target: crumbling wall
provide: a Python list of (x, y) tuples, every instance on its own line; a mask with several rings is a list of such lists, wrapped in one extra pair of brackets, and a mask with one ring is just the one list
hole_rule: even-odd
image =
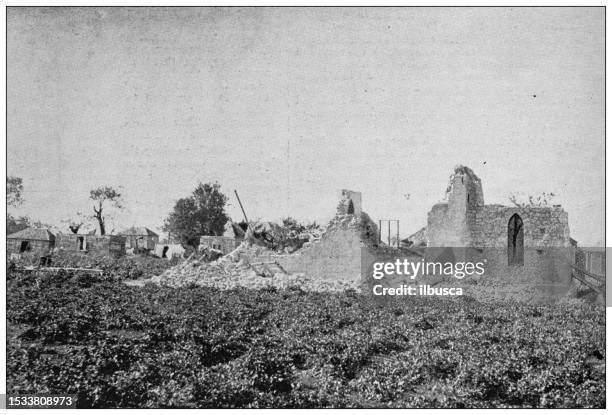
[(425, 247), (428, 245), (427, 238), (427, 227), (424, 227), (419, 230), (413, 234), (401, 241), (402, 243), (402, 247)]
[(469, 167), (463, 166), (456, 166), (453, 173), (450, 177), (447, 190), (449, 202), (454, 199), (463, 203), (464, 201), (471, 206), (480, 206), (484, 205), (484, 199), (481, 180)]
[(434, 205), (428, 214), (427, 233), (428, 246), (432, 247), (445, 246), (463, 246), (468, 245), (467, 239), (469, 234), (465, 225), (465, 221), (460, 220), (457, 216), (449, 214), (449, 205), (446, 203), (439, 203)]
[(568, 214), (560, 207), (510, 207), (499, 205), (486, 205), (476, 211), (475, 222), (471, 225), (471, 229), (474, 246), (507, 248), (508, 223), (513, 214), (518, 214), (523, 222), (524, 247), (570, 247), (568, 219)]
[(319, 242), (315, 243), (296, 254), (278, 258), (280, 265), (290, 273), (305, 273), (313, 278), (329, 279), (340, 278), (350, 278), (359, 279), (361, 274), (361, 249), (363, 245), (358, 232), (350, 227), (338, 227), (328, 231)]
[[(557, 296), (566, 292), (570, 285), (571, 273), (567, 264), (574, 262), (570, 245), (568, 215), (561, 207), (513, 207), (498, 205), (484, 205), (481, 181), (469, 168), (461, 166), (455, 169), (447, 189), (449, 203), (441, 203), (434, 205), (428, 215), (427, 236), (429, 247), (474, 248), (469, 250), (458, 249), (457, 260), (486, 261), (484, 277), (509, 281), (530, 283), (533, 289), (540, 290), (552, 296)], [(522, 262), (517, 264), (509, 264), (508, 225), (511, 217), (516, 214), (522, 222), (522, 242), (519, 249), (522, 253)]]
[(524, 249), (523, 265), (508, 265), (508, 257), (507, 248), (493, 248), (489, 247), (482, 249), (479, 260), (485, 260), (485, 272), (480, 279), (493, 279), (512, 284), (527, 284), (530, 290), (538, 291), (542, 295), (553, 298), (565, 295), (571, 287), (571, 269), (570, 252), (569, 248), (528, 248)]
[(277, 261), (288, 273), (303, 273), (312, 278), (327, 279), (352, 279), (357, 280), (361, 279), (362, 249), (373, 249), (377, 239), (377, 226), (366, 213), (362, 212), (360, 217), (353, 215), (339, 215), (332, 220), (319, 240), (308, 244), (294, 254), (286, 255), (281, 255), (270, 253), (259, 256), (252, 261)]
[(255, 260), (264, 261), (275, 260), (289, 273), (303, 273), (312, 278), (321, 279), (361, 279), (361, 271), (362, 249), (376, 246), (378, 237), (378, 230), (376, 225), (362, 209), (361, 193), (344, 189), (341, 192), (335, 218), (329, 223), (326, 229), (318, 240), (308, 243), (296, 253), (288, 255), (280, 255), (270, 254), (259, 257)]
[(349, 214), (352, 214), (358, 217), (361, 217), (362, 211), (362, 201), (361, 192), (359, 192), (343, 189), (340, 194), (340, 200), (337, 209), (336, 215), (341, 216)]
[(434, 205), (428, 215), (428, 227), (427, 236), (430, 246), (469, 246), (473, 244), (471, 229), (476, 220), (475, 212), (484, 205), (484, 201), (481, 181), (472, 170), (464, 166), (457, 166), (450, 178), (447, 192), (448, 202)]

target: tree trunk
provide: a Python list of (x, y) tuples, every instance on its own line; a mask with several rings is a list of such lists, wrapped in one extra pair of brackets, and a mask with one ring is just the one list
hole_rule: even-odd
[(97, 210), (95, 206), (93, 207), (95, 215), (94, 216), (97, 220), (99, 224), (100, 229), (100, 233), (102, 236), (105, 235), (105, 227), (104, 218), (102, 214), (102, 202), (99, 203), (99, 207)]

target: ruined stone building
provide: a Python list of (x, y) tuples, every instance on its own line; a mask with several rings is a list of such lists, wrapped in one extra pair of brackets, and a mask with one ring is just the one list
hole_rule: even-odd
[(485, 259), (487, 264), (487, 274), (507, 278), (534, 278), (544, 281), (564, 284), (569, 282), (570, 275), (568, 270), (564, 269), (564, 261), (569, 262), (570, 250), (570, 233), (568, 223), (568, 214), (558, 205), (547, 207), (525, 207), (485, 204), (481, 181), (470, 168), (459, 165), (451, 176), (447, 191), (447, 201), (435, 204), (428, 213), (427, 226), (408, 239), (416, 246), (456, 248), (465, 248), (454, 250), (467, 259)]
[(58, 233), (56, 239), (56, 248), (67, 251), (79, 252), (86, 253), (90, 252), (103, 255), (120, 256), (125, 255), (126, 238), (124, 236), (116, 235), (75, 234), (71, 233)]
[(251, 260), (262, 262), (276, 262), (286, 271), (290, 273), (303, 273), (313, 278), (328, 279), (362, 279), (362, 263), (368, 260), (363, 258), (364, 252), (375, 249), (378, 243), (378, 229), (376, 225), (362, 208), (362, 196), (360, 192), (348, 190), (341, 190), (339, 201), (336, 207), (336, 214), (326, 227), (320, 239), (305, 244), (301, 249), (289, 254), (280, 254), (269, 251)]
[(524, 262), (524, 248), (570, 247), (570, 236), (567, 213), (558, 204), (551, 207), (523, 207), (485, 204), (481, 181), (469, 167), (457, 167), (451, 177), (448, 192), (448, 201), (434, 205), (428, 215), (426, 237), (428, 246), (486, 247), (509, 248), (508, 262), (519, 264)]

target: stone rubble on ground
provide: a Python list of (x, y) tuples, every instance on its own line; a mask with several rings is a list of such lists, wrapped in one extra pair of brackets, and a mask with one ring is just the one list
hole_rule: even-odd
[(226, 290), (241, 287), (252, 289), (259, 289), (273, 287), (280, 289), (286, 289), (292, 287), (298, 287), (305, 291), (320, 292), (340, 292), (349, 289), (353, 289), (360, 292), (360, 279), (342, 279), (326, 280), (310, 278), (303, 273), (287, 274), (273, 264), (268, 265), (268, 269), (279, 271), (270, 276), (262, 276), (257, 270), (259, 264), (255, 262), (251, 263), (250, 259), (258, 257), (266, 248), (244, 241), (236, 250), (212, 262), (206, 262), (191, 258), (159, 275), (152, 278), (151, 282), (165, 286), (176, 287), (191, 285), (206, 286)]
[[(318, 292), (340, 292), (350, 289), (361, 292), (362, 281), (360, 275), (350, 278), (336, 276), (328, 279), (311, 277), (304, 273), (288, 273), (277, 264), (274, 264), (274, 257), (280, 255), (300, 255), (307, 249), (319, 244), (331, 231), (350, 228), (357, 230), (363, 243), (370, 246), (376, 242), (377, 234), (376, 226), (367, 215), (359, 209), (359, 214), (337, 214), (324, 229), (310, 228), (307, 234), (298, 236), (308, 241), (300, 245), (299, 249), (290, 252), (276, 251), (262, 234), (274, 239), (276, 229), (268, 223), (255, 228), (256, 232), (248, 231), (245, 237), (245, 241), (232, 252), (211, 262), (205, 261), (206, 258), (194, 259), (193, 255), (182, 263), (151, 279), (153, 283), (173, 287), (180, 287), (190, 285), (208, 286), (226, 290), (241, 287), (256, 289), (271, 287), (282, 289), (297, 287), (305, 291)], [(265, 263), (261, 262), (261, 258), (268, 258)]]

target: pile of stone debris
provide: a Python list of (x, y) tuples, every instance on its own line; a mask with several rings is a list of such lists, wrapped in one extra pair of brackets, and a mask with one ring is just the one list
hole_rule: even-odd
[(229, 254), (211, 262), (207, 262), (203, 259), (191, 257), (177, 266), (169, 269), (160, 275), (152, 278), (151, 282), (170, 287), (179, 287), (191, 285), (206, 286), (227, 290), (239, 287), (254, 289), (260, 289), (270, 287), (281, 289), (297, 287), (305, 291), (320, 292), (340, 292), (349, 289), (360, 291), (360, 281), (352, 279), (331, 279), (327, 280), (310, 278), (303, 273), (289, 273), (271, 257), (270, 261), (257, 261), (258, 258), (270, 256), (270, 250), (264, 246), (245, 241), (235, 250)]
[(287, 218), (282, 225), (272, 222), (256, 222), (249, 225), (249, 229), (244, 233), (243, 237), (264, 246), (269, 249), (281, 253), (293, 253), (300, 249), (306, 244), (320, 239), (323, 229), (315, 223), (307, 226), (301, 225), (291, 218)]
[[(363, 285), (361, 279), (361, 247), (373, 248), (377, 246), (378, 231), (376, 225), (360, 207), (360, 199), (355, 192), (351, 192), (358, 204), (344, 200), (346, 209), (341, 209), (325, 228), (315, 224), (305, 226), (290, 218), (285, 219), (282, 225), (266, 222), (252, 223), (244, 233), (244, 242), (232, 252), (219, 258), (213, 258), (209, 255), (193, 256), (177, 266), (167, 270), (162, 274), (152, 278), (152, 282), (162, 285), (176, 287), (192, 285), (209, 286), (221, 289), (232, 289), (238, 287), (257, 289), (272, 287), (279, 289), (298, 287), (304, 291), (323, 292), (336, 292), (351, 289), (361, 292)], [(289, 266), (293, 271), (284, 270), (282, 263)]]

